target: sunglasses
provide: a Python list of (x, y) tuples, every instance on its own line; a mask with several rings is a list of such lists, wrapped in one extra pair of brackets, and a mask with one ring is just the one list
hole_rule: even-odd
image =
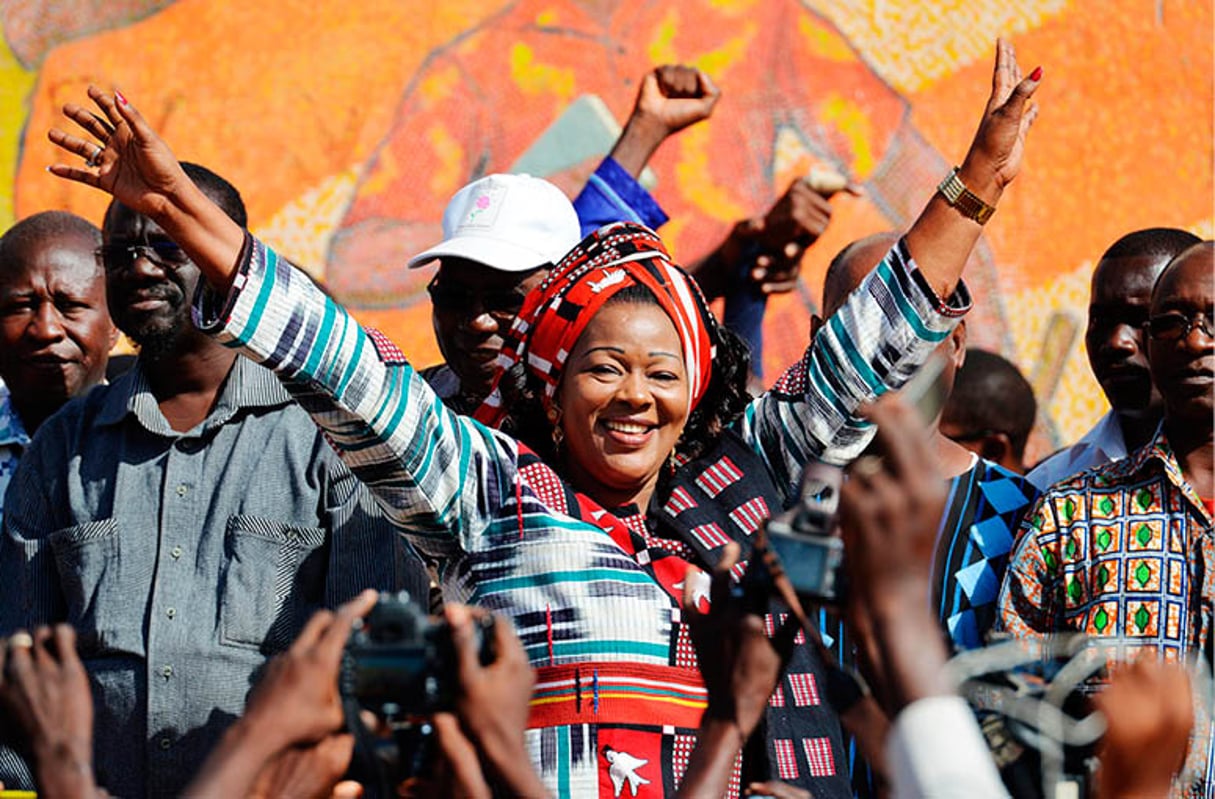
[(162, 267), (176, 267), (189, 263), (189, 258), (176, 243), (166, 240), (156, 241), (138, 244), (116, 244), (104, 245), (96, 250), (96, 255), (107, 270), (122, 270), (130, 268), (139, 257), (143, 257)]
[(1161, 341), (1177, 341), (1188, 337), (1193, 328), (1197, 327), (1208, 338), (1215, 336), (1212, 327), (1213, 321), (1211, 315), (1200, 312), (1190, 315), (1177, 311), (1173, 311), (1156, 315), (1149, 318), (1146, 324), (1147, 331), (1152, 338)]
[(444, 284), (436, 276), (426, 287), (434, 308), (441, 311), (471, 313), (478, 308), (501, 321), (510, 321), (521, 311), (525, 296), (519, 292), (510, 290), (492, 291), (484, 291), (470, 290), (463, 287)]

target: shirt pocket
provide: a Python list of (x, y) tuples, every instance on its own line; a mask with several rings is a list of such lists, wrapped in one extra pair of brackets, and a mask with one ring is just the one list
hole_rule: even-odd
[(122, 549), (117, 522), (112, 518), (84, 523), (53, 532), (48, 539), (52, 550), (66, 607), (66, 621), (77, 630), (79, 648), (84, 656), (119, 653), (144, 655), (143, 630), (145, 601), (151, 582), (151, 563), (143, 563)]
[(225, 555), (221, 577), (220, 614), (220, 639), (223, 644), (260, 650), (269, 653), (281, 651), (288, 646), (313, 610), (321, 605), (324, 595), (326, 575), (326, 531), (322, 528), (286, 524), (279, 521), (253, 515), (234, 515), (228, 521), (225, 536)]

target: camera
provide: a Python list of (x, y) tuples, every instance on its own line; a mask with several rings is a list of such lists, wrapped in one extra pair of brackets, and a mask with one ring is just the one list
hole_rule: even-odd
[(838, 604), (844, 595), (843, 542), (835, 533), (840, 489), (843, 476), (842, 468), (819, 462), (811, 462), (804, 467), (797, 503), (789, 510), (772, 518), (767, 525), (768, 546), (777, 556), (794, 590), (802, 600), (818, 604)]
[[(449, 623), (429, 616), (405, 594), (383, 594), (364, 620), (357, 620), (343, 655), (339, 683), (347, 729), (353, 734), (356, 743), (349, 775), (363, 784), (370, 799), (397, 797), (397, 786), (412, 780), (429, 778), (436, 755), (434, 729), (427, 718), (435, 713), (453, 709), (460, 690), (458, 663)], [(488, 665), (496, 659), (493, 616), (487, 615), (472, 620), (480, 664)], [(369, 729), (361, 717), (361, 711), (371, 711), (377, 719), (377, 729)]]
[[(389, 719), (401, 716), (422, 717), (453, 709), (459, 690), (457, 660), (449, 626), (445, 620), (430, 617), (404, 593), (383, 594), (364, 620), (356, 623), (344, 653), (339, 685), (343, 696), (356, 700), (360, 706)], [(495, 658), (492, 616), (474, 617), (473, 627), (481, 665), (489, 665)]]

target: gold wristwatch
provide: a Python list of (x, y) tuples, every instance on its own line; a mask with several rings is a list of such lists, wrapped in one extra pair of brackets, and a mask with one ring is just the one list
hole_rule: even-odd
[(959, 168), (955, 166), (940, 184), (938, 190), (947, 203), (966, 217), (974, 220), (981, 225), (985, 224), (995, 211), (995, 207), (988, 204), (968, 189), (958, 175)]

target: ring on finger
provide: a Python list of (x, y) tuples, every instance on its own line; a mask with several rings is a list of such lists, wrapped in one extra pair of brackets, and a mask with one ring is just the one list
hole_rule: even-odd
[(32, 649), (34, 641), (31, 635), (26, 632), (17, 632), (8, 639), (8, 647), (11, 649), (21, 648)]
[(880, 457), (873, 455), (866, 455), (857, 459), (853, 464), (851, 471), (853, 475), (864, 478), (871, 478), (883, 470), (883, 462)]
[(86, 166), (91, 168), (96, 167), (100, 164), (101, 160), (100, 160), (105, 150), (104, 146), (93, 145), (95, 146), (95, 151), (86, 161)]

